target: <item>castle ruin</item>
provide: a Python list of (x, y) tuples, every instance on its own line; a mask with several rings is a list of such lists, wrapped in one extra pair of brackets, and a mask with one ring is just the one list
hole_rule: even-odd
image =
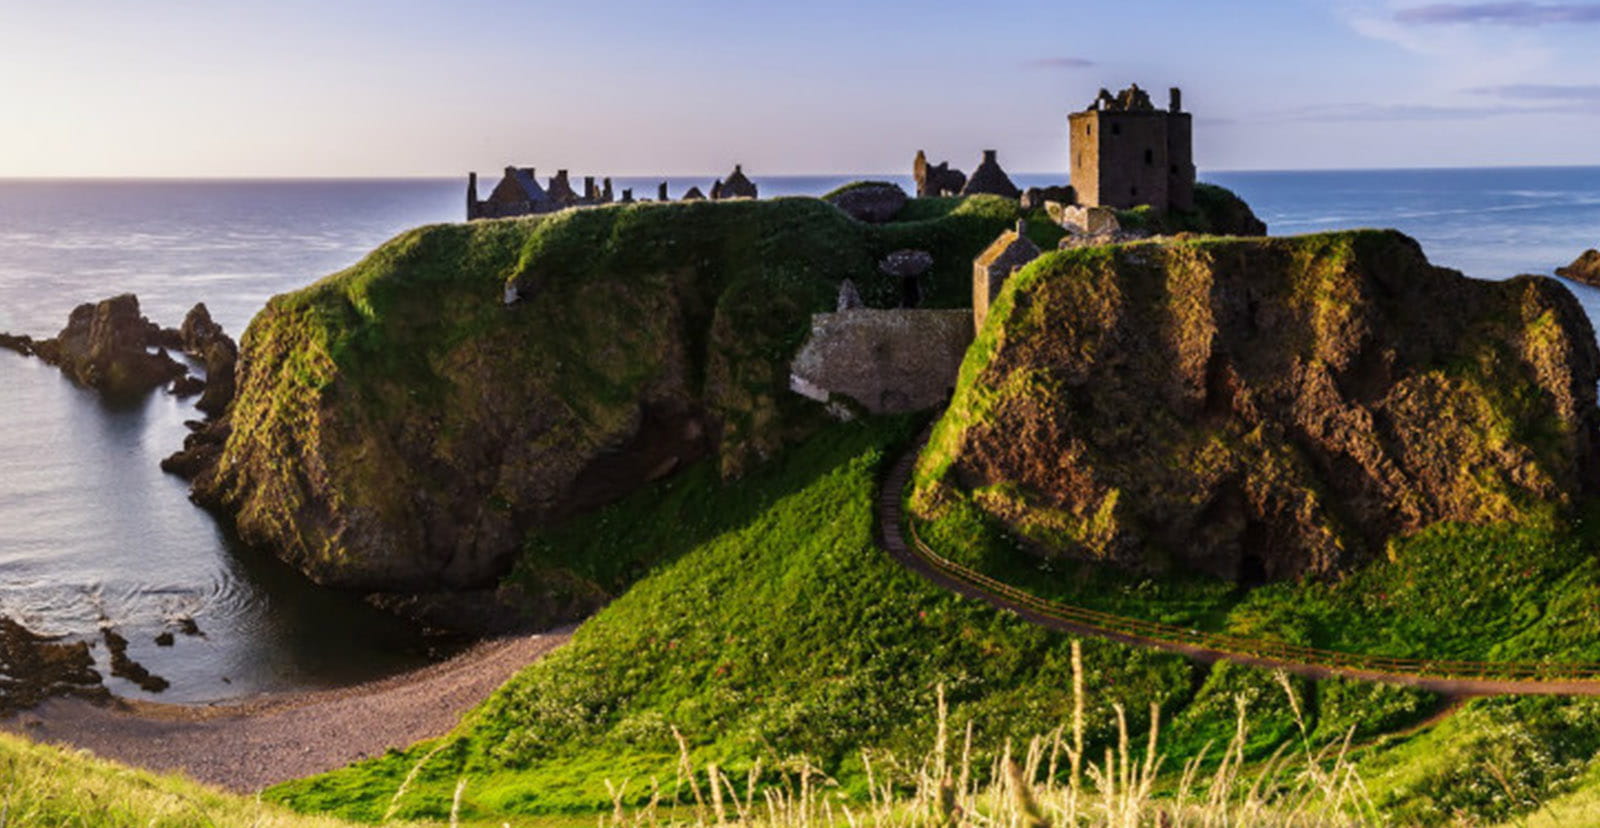
[(1085, 111), (1069, 114), (1071, 181), (1080, 205), (1129, 209), (1147, 204), (1161, 210), (1187, 211), (1193, 207), (1196, 172), (1193, 160), (1191, 115), (1182, 111), (1181, 89), (1171, 88), (1167, 110), (1155, 109), (1147, 93), (1135, 84), (1114, 97), (1104, 88)]
[[(469, 171), (467, 193), (467, 221), (549, 213), (573, 207), (588, 207), (614, 203), (616, 199), (611, 178), (604, 178), (598, 186), (594, 176), (584, 177), (582, 194), (574, 190), (567, 170), (560, 170), (542, 187), (537, 180), (535, 167), (521, 168), (505, 167), (504, 176), (486, 199), (478, 199), (478, 173)], [(758, 187), (743, 173), (741, 165), (736, 165), (732, 174), (725, 179), (718, 179), (711, 187), (710, 199), (758, 198)], [(698, 187), (691, 187), (682, 198), (686, 201), (704, 200), (707, 195)], [(664, 202), (669, 200), (667, 181), (659, 185), (658, 199)], [(621, 203), (635, 203), (632, 188), (622, 190)]]

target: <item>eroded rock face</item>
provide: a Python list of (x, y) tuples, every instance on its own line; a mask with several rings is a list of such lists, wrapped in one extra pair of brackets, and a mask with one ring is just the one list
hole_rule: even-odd
[(77, 382), (115, 396), (131, 396), (146, 392), (184, 375), (187, 370), (161, 349), (162, 329), (141, 315), (137, 296), (125, 294), (95, 303), (82, 304), (73, 310), (66, 326), (56, 338), (32, 343), (33, 353), (59, 368)]
[(1600, 472), (1596, 392), (1600, 360), (1590, 323), (1571, 294), (1550, 278), (1525, 276), (1503, 282), (1478, 281), (1429, 265), (1415, 242), (1395, 232), (1362, 231), (1284, 239), (1187, 239), (1068, 251), (1049, 255), (1013, 279), (998, 299), (962, 385), (921, 459), (913, 508), (929, 518), (967, 503), (1007, 524), (1043, 554), (1095, 559), (1147, 571), (1197, 571), (1244, 581), (1330, 575), (1372, 558), (1390, 537), (1445, 520), (1480, 522), (1516, 520), (1558, 509), (1595, 488)]
[(869, 223), (884, 223), (892, 220), (905, 206), (908, 200), (907, 194), (897, 185), (890, 183), (870, 183), (852, 187), (829, 198), (829, 202), (857, 220)]
[(1556, 274), (1568, 279), (1592, 286), (1600, 286), (1600, 250), (1589, 249), (1569, 266), (1555, 269)]

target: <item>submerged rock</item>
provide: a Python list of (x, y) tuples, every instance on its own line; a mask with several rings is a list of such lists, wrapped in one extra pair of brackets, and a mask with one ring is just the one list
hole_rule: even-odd
[(1557, 268), (1555, 272), (1559, 276), (1591, 286), (1600, 286), (1600, 250), (1589, 249), (1570, 265), (1566, 267)]
[(171, 685), (166, 679), (153, 674), (141, 664), (135, 661), (126, 654), (129, 644), (126, 638), (122, 636), (109, 627), (103, 627), (101, 633), (109, 653), (112, 675), (128, 680), (147, 692), (160, 693)]
[(913, 509), (932, 519), (963, 503), (1003, 523), (1041, 554), (1091, 559), (1143, 571), (1199, 571), (1242, 581), (1333, 575), (1378, 555), (1389, 538), (1440, 521), (1493, 522), (1526, 519), (1568, 506), (1600, 483), (1600, 412), (1595, 408), (1600, 356), (1589, 321), (1573, 296), (1554, 279), (1525, 276), (1502, 282), (1477, 281), (1429, 264), (1415, 242), (1395, 232), (1363, 231), (1280, 239), (1185, 239), (1050, 253), (1015, 277), (996, 303), (952, 404), (920, 460)]

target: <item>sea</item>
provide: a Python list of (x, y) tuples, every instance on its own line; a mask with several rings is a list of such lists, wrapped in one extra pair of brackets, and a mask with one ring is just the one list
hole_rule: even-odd
[[(113, 692), (128, 697), (187, 703), (215, 702), (263, 693), (339, 686), (388, 675), (440, 657), (438, 639), (364, 604), (358, 596), (316, 587), (270, 555), (241, 545), (226, 526), (188, 500), (185, 481), (160, 472), (158, 461), (182, 445), (193, 404), (158, 391), (139, 401), (111, 404), (38, 361), (0, 350), (0, 612), (44, 634), (91, 641), (108, 625), (130, 640), (129, 655), (171, 684), (156, 695), (110, 676), (104, 646), (93, 649)], [(74, 306), (129, 291), (138, 295), (144, 314), (164, 326), (176, 326), (198, 301), (236, 338), (267, 299), (347, 267), (393, 234), (419, 224), (458, 221), (464, 214), (465, 180), (0, 180), (0, 330), (43, 337), (59, 331)], [(1293, 172), (1216, 172), (1200, 176), (1240, 193), (1277, 236), (1356, 227), (1396, 227), (1419, 240), (1433, 262), (1485, 280), (1552, 271), (1600, 242), (1600, 167)], [(909, 176), (755, 177), (763, 195), (817, 195), (860, 177), (895, 181), (910, 189)], [(202, 632), (159, 647), (154, 639), (187, 618)], [(1600, 315), (1600, 289), (1568, 283), (1593, 319)], [(617, 179), (614, 186), (653, 196), (659, 179)], [(1061, 175), (1016, 175), (1020, 187), (1061, 183)], [(668, 181), (674, 197), (694, 184), (708, 190), (711, 177)]]

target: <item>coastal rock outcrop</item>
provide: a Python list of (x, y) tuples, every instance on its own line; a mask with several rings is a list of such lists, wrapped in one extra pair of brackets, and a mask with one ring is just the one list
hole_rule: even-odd
[(905, 206), (908, 201), (907, 193), (896, 184), (885, 182), (859, 182), (841, 188), (826, 196), (825, 200), (857, 220), (869, 223), (884, 223), (892, 220)]
[(1574, 281), (1593, 286), (1600, 286), (1600, 250), (1589, 249), (1570, 265), (1554, 270), (1557, 275)]
[(186, 374), (184, 366), (172, 359), (161, 345), (163, 338), (161, 329), (141, 315), (137, 296), (125, 294), (95, 303), (84, 303), (73, 310), (66, 326), (56, 338), (31, 343), (33, 353), (61, 370), (77, 382), (115, 396), (138, 395)]
[(912, 510), (930, 520), (967, 509), (999, 521), (1040, 554), (1102, 561), (1140, 571), (1197, 571), (1245, 582), (1336, 574), (1378, 556), (1389, 538), (1441, 521), (1498, 522), (1555, 514), (1600, 483), (1600, 412), (1595, 408), (1600, 356), (1589, 321), (1573, 296), (1554, 279), (1532, 276), (1487, 283), (1430, 265), (1416, 242), (1394, 231), (1360, 231), (1278, 239), (1187, 238), (1065, 251), (1043, 255), (1008, 281), (962, 370), (962, 381), (920, 460)]

